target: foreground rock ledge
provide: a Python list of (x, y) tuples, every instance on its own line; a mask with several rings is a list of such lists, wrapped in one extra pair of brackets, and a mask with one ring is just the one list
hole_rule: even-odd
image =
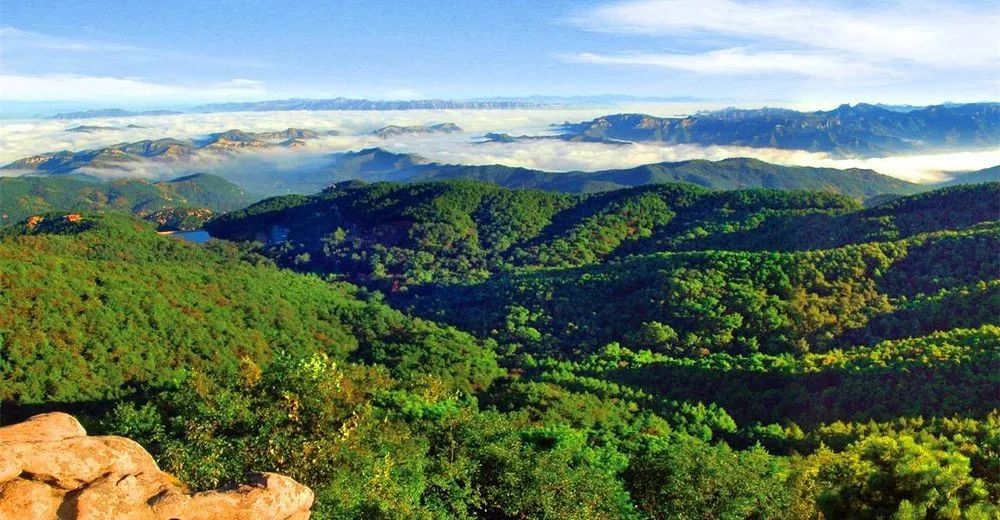
[(285, 476), (267, 473), (253, 475), (248, 483), (231, 489), (191, 494), (181, 482), (160, 470), (150, 455), (138, 444), (126, 438), (110, 436), (89, 436), (76, 419), (64, 413), (50, 413), (35, 416), (22, 423), (0, 428), (0, 520), (46, 519), (79, 520), (133, 519), (142, 520), (307, 520), (314, 496), (310, 489)]

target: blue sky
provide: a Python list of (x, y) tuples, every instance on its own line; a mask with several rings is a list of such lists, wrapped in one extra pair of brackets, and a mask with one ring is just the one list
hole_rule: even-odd
[(289, 97), (446, 98), (540, 95), (627, 94), (641, 96), (694, 96), (709, 99), (837, 103), (862, 101), (912, 103), (1000, 99), (1000, 16), (996, 2), (813, 2), (721, 0), (553, 1), (233, 1), (175, 0), (171, 2), (24, 0), (3, 2), (0, 15), (0, 101), (61, 102), (115, 106), (168, 106), (211, 101), (268, 99)]

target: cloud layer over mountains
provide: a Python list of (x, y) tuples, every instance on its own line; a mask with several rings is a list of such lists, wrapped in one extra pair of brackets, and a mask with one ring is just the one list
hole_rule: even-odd
[[(474, 110), (424, 110), (368, 112), (269, 112), (192, 114), (65, 121), (51, 119), (4, 121), (0, 127), (0, 163), (6, 164), (17, 159), (45, 152), (99, 148), (117, 143), (169, 137), (187, 140), (234, 128), (254, 132), (281, 130), (290, 127), (339, 131), (341, 135), (306, 140), (303, 147), (231, 154), (197, 153), (190, 161), (165, 163), (141, 162), (124, 171), (84, 171), (101, 176), (137, 176), (160, 178), (197, 171), (222, 174), (237, 169), (258, 169), (280, 175), (325, 164), (327, 154), (378, 146), (396, 152), (418, 154), (433, 162), (470, 164), (500, 164), (553, 171), (594, 170), (631, 167), (650, 163), (696, 159), (718, 160), (730, 157), (750, 157), (778, 164), (843, 168), (861, 167), (915, 182), (932, 182), (947, 178), (946, 172), (978, 169), (1000, 164), (1000, 151), (984, 151), (863, 159), (835, 159), (826, 154), (792, 150), (722, 146), (643, 144), (623, 145), (542, 140), (533, 140), (514, 143), (481, 143), (481, 136), (488, 132), (537, 135), (553, 132), (549, 125), (566, 121), (581, 121), (623, 109), (606, 107), (589, 109)], [(387, 139), (371, 135), (372, 130), (389, 125), (425, 125), (451, 122), (463, 128), (461, 133), (426, 135), (399, 135)], [(693, 106), (632, 107), (628, 109), (662, 115), (693, 112)], [(105, 128), (90, 132), (67, 132), (78, 124)]]

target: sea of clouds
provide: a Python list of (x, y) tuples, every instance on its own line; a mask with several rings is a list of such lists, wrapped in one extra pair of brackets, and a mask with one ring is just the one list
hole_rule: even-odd
[[(551, 134), (554, 123), (583, 121), (614, 112), (639, 112), (662, 116), (671, 116), (719, 107), (661, 104), (656, 106), (490, 110), (325, 111), (247, 112), (66, 120), (30, 119), (0, 121), (0, 164), (48, 151), (94, 149), (118, 143), (160, 138), (195, 139), (233, 128), (257, 132), (296, 127), (321, 131), (336, 130), (342, 134), (307, 141), (305, 147), (236, 154), (201, 153), (186, 163), (143, 162), (118, 171), (86, 171), (101, 176), (140, 176), (157, 179), (198, 171), (223, 175), (236, 169), (261, 169), (277, 174), (322, 166), (329, 154), (378, 146), (394, 152), (418, 154), (432, 161), (460, 164), (500, 164), (553, 171), (592, 170), (632, 167), (650, 163), (696, 159), (718, 160), (730, 157), (750, 157), (778, 164), (843, 168), (868, 168), (913, 182), (933, 182), (948, 179), (952, 173), (979, 169), (1000, 164), (1000, 150), (969, 151), (861, 159), (834, 158), (824, 153), (749, 147), (647, 144), (621, 145), (540, 140), (511, 143), (483, 143), (482, 135), (488, 132), (535, 135)], [(389, 125), (425, 125), (453, 121), (464, 130), (460, 133), (433, 135), (406, 135), (385, 139), (370, 135), (373, 130)], [(77, 134), (66, 130), (79, 125), (115, 127), (119, 130)], [(132, 123), (142, 128), (122, 128)]]

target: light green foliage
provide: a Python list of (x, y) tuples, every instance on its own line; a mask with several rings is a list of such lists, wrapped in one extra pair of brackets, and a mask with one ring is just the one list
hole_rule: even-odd
[(834, 454), (822, 450), (814, 456), (820, 462), (816, 478), (819, 482), (820, 492), (817, 500), (819, 508), (829, 518), (943, 518), (952, 519), (971, 518), (988, 519), (999, 513), (996, 507), (990, 504), (988, 493), (983, 482), (971, 476), (969, 459), (962, 454), (942, 449), (931, 443), (918, 443), (909, 435), (891, 437), (877, 436), (868, 437), (852, 445), (842, 453)]
[(301, 276), (269, 266), (265, 260), (218, 241), (202, 247), (154, 234), (148, 225), (117, 215), (105, 215), (70, 224), (57, 216), (43, 222), (30, 234), (12, 235), (0, 241), (0, 268), (5, 286), (0, 297), (7, 312), (0, 313), (3, 343), (0, 347), (1, 398), (18, 402), (70, 401), (124, 396), (137, 385), (170, 386), (194, 369), (221, 378), (232, 376), (242, 356), (266, 364), (278, 350), (301, 354), (321, 352), (340, 358), (353, 357), (396, 367), (398, 375), (417, 367), (465, 390), (484, 388), (499, 372), (492, 350), (466, 334), (422, 320), (412, 319), (377, 302), (364, 300), (353, 286), (328, 284), (314, 277)]
[(791, 497), (785, 483), (787, 467), (758, 447), (742, 452), (736, 452), (724, 445), (710, 445), (699, 441), (690, 440), (636, 456), (625, 477), (636, 506), (651, 519), (671, 519), (676, 518), (733, 520), (751, 518), (786, 518)]

